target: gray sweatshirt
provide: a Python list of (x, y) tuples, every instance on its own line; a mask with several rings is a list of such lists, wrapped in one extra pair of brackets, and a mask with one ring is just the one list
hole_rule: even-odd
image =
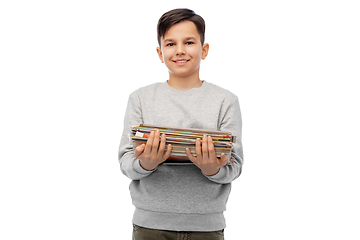
[[(172, 88), (167, 82), (156, 83), (139, 89), (132, 93), (129, 98), (124, 123), (124, 128), (119, 149), (119, 159), (121, 171), (132, 180), (130, 187), (130, 192), (135, 209), (133, 220), (134, 224), (147, 228), (176, 231), (217, 231), (225, 228), (225, 221), (223, 213), (226, 209), (226, 205), (231, 189), (231, 182), (240, 175), (243, 162), (243, 153), (241, 139), (241, 129), (242, 125), (240, 109), (238, 99), (234, 94), (213, 84), (204, 81), (201, 87), (183, 91)], [(135, 158), (133, 148), (129, 136), (132, 126), (136, 126), (142, 123), (175, 127), (228, 131), (236, 136), (236, 142), (233, 147), (232, 154), (234, 165), (223, 166), (215, 176), (205, 176), (198, 167), (193, 164), (162, 164), (152, 171), (146, 171), (140, 165), (139, 160)]]

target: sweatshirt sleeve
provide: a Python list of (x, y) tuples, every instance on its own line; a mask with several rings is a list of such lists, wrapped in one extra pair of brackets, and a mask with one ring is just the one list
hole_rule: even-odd
[(228, 131), (232, 133), (232, 134), (236, 136), (236, 141), (233, 145), (231, 152), (231, 157), (235, 163), (232, 165), (227, 165), (221, 168), (219, 172), (212, 176), (206, 176), (212, 181), (221, 184), (226, 184), (231, 182), (240, 176), (242, 169), (243, 161), (243, 150), (241, 138), (242, 134), (242, 121), (239, 102), (237, 98), (232, 101), (229, 105), (222, 110), (220, 122), (220, 131)]
[(143, 122), (141, 108), (141, 104), (138, 96), (135, 92), (130, 95), (125, 115), (124, 127), (119, 148), (118, 157), (119, 162), (122, 173), (132, 180), (139, 180), (149, 175), (154, 171), (148, 171), (142, 168), (140, 165), (139, 159), (135, 158), (133, 147), (130, 139), (131, 127), (138, 125)]

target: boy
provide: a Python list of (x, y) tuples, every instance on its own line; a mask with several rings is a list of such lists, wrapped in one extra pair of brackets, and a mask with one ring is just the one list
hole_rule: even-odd
[[(241, 138), (241, 117), (238, 99), (235, 95), (228, 91), (200, 79), (199, 74), (200, 61), (206, 58), (210, 46), (204, 42), (205, 28), (205, 21), (190, 9), (175, 9), (164, 14), (159, 20), (157, 29), (159, 46), (157, 52), (161, 62), (165, 64), (169, 71), (169, 77), (168, 81), (153, 84), (139, 89), (130, 95), (125, 117), (124, 128), (119, 150), (119, 161), (122, 172), (131, 179), (130, 191), (135, 210), (133, 218), (133, 239), (137, 240), (186, 239), (202, 239), (211, 240), (224, 239), (223, 232), (225, 225), (224, 212), (231, 187), (230, 183), (240, 175), (243, 162), (243, 156)], [(170, 143), (165, 152), (166, 140), (166, 135), (160, 136), (159, 130), (151, 133), (146, 144), (138, 146), (134, 150), (128, 136), (132, 127), (141, 123), (186, 128), (197, 128), (211, 130), (228, 131), (237, 136), (237, 140), (234, 144), (231, 154), (234, 164), (228, 166), (227, 161), (228, 157), (223, 153), (218, 159), (215, 154), (213, 142), (210, 136), (205, 136), (201, 139), (197, 139), (196, 148), (196, 158), (187, 148), (187, 155), (193, 164), (180, 164), (176, 165), (163, 163), (170, 156), (171, 148)]]

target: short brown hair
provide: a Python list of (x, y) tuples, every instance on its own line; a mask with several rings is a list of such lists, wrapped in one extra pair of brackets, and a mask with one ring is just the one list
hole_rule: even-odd
[(190, 21), (194, 23), (200, 36), (202, 46), (204, 44), (205, 40), (205, 22), (203, 18), (195, 13), (194, 11), (189, 9), (183, 8), (178, 8), (180, 9), (176, 9), (169, 11), (162, 15), (158, 22), (157, 29), (157, 37), (160, 48), (161, 46), (161, 37), (163, 37), (168, 30), (174, 25), (181, 22), (186, 20)]

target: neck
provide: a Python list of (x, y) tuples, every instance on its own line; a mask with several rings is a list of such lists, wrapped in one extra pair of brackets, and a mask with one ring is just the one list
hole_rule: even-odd
[(188, 77), (181, 77), (170, 74), (169, 77), (168, 84), (172, 87), (176, 89), (184, 91), (189, 90), (193, 88), (196, 88), (201, 87), (202, 83), (203, 83), (200, 79), (198, 74), (194, 76)]

